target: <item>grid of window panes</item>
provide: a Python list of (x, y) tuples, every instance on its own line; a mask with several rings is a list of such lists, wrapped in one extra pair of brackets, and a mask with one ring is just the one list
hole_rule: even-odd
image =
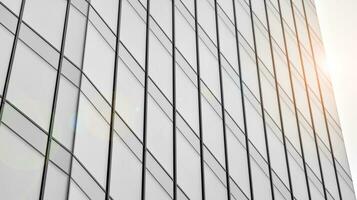
[(278, 199), (349, 200), (356, 199), (330, 80), (324, 66), (324, 51), (313, 0), (0, 0), (0, 199), (153, 199), (269, 200)]

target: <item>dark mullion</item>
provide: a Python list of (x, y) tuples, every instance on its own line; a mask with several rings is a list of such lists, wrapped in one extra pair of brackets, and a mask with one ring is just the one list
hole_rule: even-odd
[(272, 176), (271, 162), (270, 159), (269, 145), (267, 133), (266, 123), (265, 116), (264, 106), (261, 82), (260, 74), (260, 70), (258, 57), (256, 40), (254, 24), (254, 17), (253, 13), (251, 0), (249, 0), (249, 6), (251, 21), (253, 40), (254, 50), (256, 65), (259, 93), (259, 97), (262, 116), (264, 133), (267, 158), (269, 174), (270, 183), (271, 195), (273, 200), (275, 199), (274, 190), (274, 186)]
[(299, 138), (300, 149), (303, 163), (303, 166), (305, 178), (307, 189), (309, 200), (311, 200), (311, 194), (310, 190), (308, 177), (306, 163), (303, 145), (301, 133), (300, 124), (299, 120), (295, 94), (294, 85), (292, 78), (291, 66), (290, 63), (289, 59), (289, 55), (286, 38), (285, 31), (284, 23), (281, 10), (280, 1), (281, 0), (277, 0), (279, 12), (280, 21), (283, 37), (284, 43), (284, 47), (289, 74), (289, 78), (292, 94), (292, 98), (294, 109), (295, 116), (297, 125), (297, 129)]
[(246, 152), (247, 160), (248, 172), (249, 182), (250, 196), (252, 200), (254, 199), (253, 185), (252, 180), (251, 165), (250, 160), (249, 141), (247, 126), (246, 111), (245, 104), (244, 91), (243, 87), (244, 87), (243, 81), (243, 77), (241, 67), (240, 51), (239, 44), (239, 40), (237, 24), (236, 6), (235, 3), (236, 0), (232, 0), (233, 4), (234, 24), (237, 53), (238, 63), (238, 72), (240, 77), (239, 80), (241, 96), (242, 110), (244, 128), (245, 140)]
[(110, 190), (112, 162), (113, 140), (115, 118), (116, 104), (117, 81), (118, 66), (119, 54), (120, 32), (121, 16), (122, 0), (119, 0), (118, 6), (118, 10), (116, 35), (115, 54), (114, 65), (113, 84), (112, 89), (111, 110), (110, 127), (109, 140), (108, 155), (106, 184), (106, 188), (105, 199), (108, 200), (110, 199)]
[(13, 66), (15, 55), (17, 44), (19, 39), (19, 35), (22, 22), (23, 14), (25, 6), (26, 0), (22, 0), (21, 4), (20, 11), (18, 19), (16, 28), (15, 35), (13, 42), (11, 53), (8, 66), (7, 72), (4, 85), (1, 101), (0, 106), (0, 121), (1, 123), (3, 113), (8, 90), (9, 84)]
[(201, 92), (201, 82), (200, 69), (199, 48), (199, 43), (198, 26), (198, 22), (197, 1), (199, 0), (194, 0), (194, 8), (195, 28), (195, 35), (196, 55), (197, 80), (198, 98), (198, 106), (199, 122), (200, 152), (201, 181), (201, 190), (202, 200), (205, 200), (205, 182), (204, 163), (204, 146), (203, 141), (202, 120), (202, 113)]
[(302, 4), (303, 8), (305, 22), (307, 30), (309, 41), (310, 48), (312, 56), (315, 74), (315, 75), (317, 79), (319, 94), (320, 99), (323, 112), (324, 120), (328, 137), (329, 144), (334, 170), (336, 180), (338, 191), (339, 196), (340, 200), (342, 200), (342, 195), (339, 182), (338, 173), (337, 171), (335, 158), (332, 144), (331, 139), (328, 123), (327, 115), (326, 113), (326, 109), (322, 92), (319, 75), (318, 72), (316, 60), (313, 47), (312, 42), (311, 34), (309, 26), (306, 12), (304, 0), (302, 0)]
[(57, 71), (56, 78), (55, 88), (54, 93), (52, 105), (51, 115), (49, 129), (47, 140), (45, 156), (44, 165), (43, 169), (41, 186), (39, 199), (41, 200), (44, 199), (45, 189), (46, 184), (48, 167), (50, 156), (51, 147), (53, 134), (53, 131), (57, 106), (58, 97), (60, 82), (62, 65), (64, 57), (64, 51), (65, 47), (67, 30), (69, 14), (71, 2), (71, 0), (67, 0), (67, 4), (66, 9), (64, 24), (62, 35), (60, 54)]
[(299, 35), (298, 31), (297, 26), (295, 15), (294, 6), (292, 0), (290, 0), (290, 5), (293, 18), (294, 26), (294, 30), (296, 34), (297, 44), (299, 53), (299, 57), (301, 64), (303, 73), (304, 85), (305, 87), (308, 104), (308, 109), (309, 109), (311, 125), (313, 130), (314, 139), (316, 151), (318, 159), (320, 173), (322, 185), (323, 187), (324, 198), (327, 200), (328, 199), (327, 196), (326, 188), (324, 178), (324, 174), (323, 174), (321, 162), (319, 149), (318, 144), (317, 135), (314, 122), (313, 114), (312, 112), (309, 88), (308, 88), (306, 75), (305, 70), (304, 61), (303, 63), (303, 58), (301, 50)]
[(83, 73), (83, 67), (85, 51), (87, 36), (87, 31), (89, 20), (90, 0), (88, 0), (87, 4), (87, 9), (85, 26), (84, 33), (83, 47), (80, 70), (80, 77), (76, 102), (75, 121), (75, 125), (73, 134), (71, 150), (71, 157), (70, 161), (68, 177), (67, 190), (66, 199), (69, 199), (70, 188), (72, 171), (72, 165), (73, 161), (74, 153), (75, 142), (77, 129), (78, 125), (77, 120), (78, 122), (78, 117), (79, 105), (81, 94), (82, 77), (84, 76)]
[(175, 24), (175, 0), (172, 0), (171, 4), (172, 24), (172, 95), (173, 123), (173, 174), (173, 199), (176, 200), (177, 198), (177, 148), (177, 144), (176, 140), (177, 135), (176, 126), (176, 42), (175, 33), (176, 29)]
[(278, 106), (280, 122), (282, 135), (284, 150), (286, 164), (288, 177), (288, 180), (290, 191), (291, 200), (294, 200), (293, 188), (292, 185), (290, 169), (288, 154), (287, 148), (286, 145), (286, 141), (284, 125), (282, 113), (281, 108), (280, 93), (278, 81), (277, 79), (276, 66), (272, 41), (271, 31), (270, 26), (269, 17), (266, 0), (264, 0), (264, 7), (266, 15), (267, 28), (269, 40), (269, 44), (271, 53), (272, 62), (274, 79), (275, 87), (276, 91), (276, 95)]
[(145, 67), (144, 65), (145, 70), (144, 91), (144, 106), (143, 127), (143, 139), (142, 160), (142, 173), (141, 194), (141, 200), (145, 200), (146, 182), (146, 161), (147, 141), (147, 125), (148, 95), (148, 86), (149, 72), (148, 74), (149, 66), (149, 44), (150, 30), (149, 32), (150, 26), (149, 28), (150, 22), (150, 0), (147, 0), (146, 13), (146, 31), (145, 52)]
[(226, 177), (227, 193), (227, 199), (229, 200), (231, 199), (230, 184), (229, 166), (228, 159), (227, 141), (226, 130), (225, 112), (224, 99), (224, 92), (222, 76), (221, 54), (220, 46), (219, 27), (219, 23), (217, 7), (217, 0), (214, 0), (215, 21), (216, 38), (217, 46), (218, 68), (219, 66), (219, 78), (220, 90), (221, 106), (222, 122), (224, 145), (225, 166), (226, 168), (225, 173)]

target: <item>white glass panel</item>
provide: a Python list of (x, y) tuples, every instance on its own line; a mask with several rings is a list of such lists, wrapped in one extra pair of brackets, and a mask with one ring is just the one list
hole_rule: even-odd
[(146, 172), (146, 190), (145, 198), (148, 200), (167, 200), (171, 199), (167, 192), (160, 186), (160, 185), (154, 177), (147, 171)]
[(277, 96), (275, 84), (273, 77), (272, 78), (271, 76), (269, 81), (262, 73), (261, 78), (261, 83), (262, 93), (264, 104), (264, 105), (266, 112), (268, 112), (270, 116), (280, 128), (281, 124), (280, 123), (279, 108)]
[(201, 187), (200, 164), (200, 159), (199, 154), (187, 140), (183, 135), (178, 132), (177, 133), (177, 180), (178, 184), (185, 192), (190, 199), (197, 200), (201, 199)]
[(233, 135), (236, 134), (244, 134), (240, 132), (238, 133), (232, 133), (228, 128), (227, 130), (227, 144), (229, 167), (230, 171), (230, 175), (247, 196), (249, 196), (250, 195), (249, 190), (249, 176), (248, 171), (247, 156), (244, 141), (238, 141), (238, 139)]
[[(310, 182), (311, 188), (310, 186), (311, 198), (315, 200), (315, 199), (317, 200), (321, 200), (325, 199), (324, 196), (324, 194), (316, 188), (317, 187)], [(321, 184), (320, 186), (322, 187)]]
[(128, 2), (129, 1), (125, 0), (122, 3), (122, 16), (120, 38), (121, 40), (142, 66), (144, 65), (145, 57), (145, 27), (146, 29), (145, 23), (139, 16), (133, 8)]
[(176, 107), (177, 109), (183, 117), (196, 133), (198, 133), (199, 128), (198, 123), (198, 93), (197, 89), (191, 81), (186, 75), (183, 71), (176, 66), (177, 67), (176, 76), (176, 99), (177, 103)]
[(115, 133), (113, 139), (113, 148), (111, 172), (111, 196), (115, 199), (140, 199), (141, 195), (141, 163), (138, 159), (128, 147)]
[(254, 95), (258, 98), (259, 98), (259, 86), (257, 76), (257, 68), (255, 62), (252, 58), (253, 53), (250, 51), (251, 54), (247, 54), (249, 53), (242, 47), (244, 46), (240, 46), (240, 50), (241, 66), (243, 80), (244, 82)]
[[(289, 163), (291, 175), (292, 184), (295, 197), (298, 199), (308, 199), (308, 196), (306, 182), (304, 171), (302, 166), (300, 167), (297, 162), (297, 161), (293, 160), (295, 159), (291, 156), (289, 156)], [(302, 163), (302, 159), (300, 159), (301, 164)]]
[(202, 112), (203, 140), (205, 144), (207, 147), (223, 166), (224, 166), (224, 146), (222, 120), (204, 98), (202, 96)]
[(71, 6), (69, 16), (67, 31), (65, 49), (65, 55), (71, 60), (72, 60), (79, 68), (82, 62), (82, 55), (84, 39), (85, 25), (85, 23), (86, 17), (79, 11), (73, 6)]
[(61, 42), (64, 22), (66, 6), (67, 1), (63, 0), (28, 0), (26, 2), (24, 14), (23, 18), (25, 22), (29, 24), (33, 28), (41, 35), (51, 43), (58, 49), (60, 49)]
[(339, 176), (339, 180), (342, 180), (340, 181), (339, 181), (341, 189), (342, 197), (344, 199), (348, 199), (355, 200), (356, 198), (355, 194), (353, 190), (353, 189), (349, 188), (351, 187), (349, 186), (348, 185), (345, 181), (344, 182), (341, 176)]
[(87, 200), (89, 199), (80, 189), (73, 181), (71, 181), (69, 195), (69, 199), (72, 200)]
[(11, 10), (16, 14), (18, 15), (20, 11), (21, 4), (21, 0), (1, 0), (2, 4), (3, 3)]
[(40, 191), (41, 180), (43, 167), (43, 157), (31, 147), (27, 144), (8, 128), (1, 124), (0, 129), (0, 191), (2, 199), (38, 199)]
[(308, 106), (308, 102), (304, 85), (301, 84), (303, 84), (303, 80), (294, 78), (294, 84), (296, 100), (297, 107), (302, 115), (304, 115), (306, 120), (310, 123), (310, 114)]
[(222, 9), (230, 19), (231, 20), (233, 21), (233, 2), (230, 0), (218, 0), (217, 2), (220, 6)]
[(266, 21), (265, 8), (264, 6), (265, 2), (260, 0), (252, 0), (251, 2), (253, 11), (258, 18), (259, 18), (260, 22), (264, 24), (265, 27), (266, 25)]
[(117, 86), (116, 110), (124, 120), (137, 136), (138, 138), (142, 139), (143, 114), (143, 106), (144, 92), (143, 87), (133, 74), (124, 63), (120, 60), (118, 65)]
[[(150, 34), (150, 39), (149, 37), (150, 42), (149, 53), (149, 75), (162, 91), (167, 98), (171, 101), (172, 97), (172, 58), (168, 51), (165, 48), (155, 36), (151, 33)], [(167, 1), (169, 0), (164, 0)]]
[(4, 85), (8, 67), (11, 53), (13, 40), (13, 36), (4, 26), (0, 25), (0, 44), (1, 42), (0, 51), (0, 94), (2, 95)]
[(117, 22), (118, 15), (117, 17), (118, 10), (119, 0), (104, 0), (106, 1), (100, 0), (91, 0), (91, 4), (96, 10), (99, 14), (109, 26), (112, 30), (112, 31), (116, 32)]
[[(301, 135), (304, 149), (306, 162), (314, 172), (319, 178), (320, 179), (319, 163), (318, 162), (316, 148), (314, 140), (312, 134), (314, 133), (308, 133), (307, 130), (303, 129), (301, 129)], [(310, 131), (312, 131), (311, 129)], [(310, 134), (312, 135), (309, 135)]]
[[(334, 173), (334, 169), (330, 155), (331, 154), (326, 155), (320, 151), (320, 159), (323, 171), (324, 179), (326, 188), (330, 193), (333, 197), (334, 199), (338, 199), (339, 197), (336, 179), (336, 177)], [(328, 159), (327, 157), (328, 155)]]
[(251, 165), (252, 175), (253, 189), (254, 187), (253, 193), (254, 191), (254, 199), (265, 200), (270, 200), (272, 196), (271, 195), (271, 190), (270, 186), (269, 177), (264, 173), (260, 167), (256, 162), (252, 160)]
[(166, 115), (154, 101), (150, 96), (148, 100), (147, 123), (147, 144), (148, 148), (159, 162), (166, 170), (170, 174), (172, 174), (172, 163), (173, 165), (172, 156), (173, 156), (172, 149), (173, 151), (172, 144), (172, 123)]
[(272, 168), (282, 181), (287, 185), (288, 185), (288, 181), (287, 168), (285, 156), (284, 145), (283, 147), (282, 141), (279, 140), (280, 136), (279, 135), (279, 139), (275, 134), (282, 134), (281, 132), (277, 133), (273, 133), (273, 131), (269, 128), (267, 128), (268, 139), (269, 143), (269, 149), (271, 165)]
[(176, 39), (176, 47), (185, 58), (190, 65), (193, 66), (194, 70), (196, 70), (196, 57), (195, 38), (195, 34), (194, 30), (186, 20), (184, 16), (182, 15), (178, 9), (176, 9), (175, 12), (175, 25), (176, 31), (175, 35)]
[(209, 200), (223, 200), (227, 199), (227, 191), (223, 184), (222, 183), (218, 178), (216, 174), (206, 165), (205, 166), (205, 185), (206, 199)]
[(238, 88), (239, 80), (233, 80), (233, 77), (229, 76), (227, 72), (226, 71), (222, 71), (223, 84), (224, 88), (224, 92), (225, 108), (233, 119), (238, 125), (242, 130), (244, 127), (243, 118), (243, 114), (241, 97), (240, 88)]
[(21, 42), (19, 41), (17, 48), (11, 76), (8, 94), (8, 100), (11, 102), (22, 111), (43, 128), (48, 129), (50, 119), (56, 74), (56, 71), (30, 49)]
[(213, 7), (209, 4), (208, 0), (200, 0), (202, 1), (197, 1), (198, 22), (202, 27), (215, 44), (216, 43), (216, 39), (215, 20), (215, 16)]
[(49, 162), (47, 174), (46, 182), (44, 199), (57, 200), (62, 200), (66, 199), (67, 193), (67, 188), (68, 176), (65, 174), (58, 168), (50, 162)]
[(281, 107), (282, 114), (285, 134), (286, 137), (299, 153), (300, 153), (300, 145), (299, 134), (296, 120), (295, 113), (292, 113), (294, 112), (287, 107), (289, 106), (282, 102)]
[(212, 92), (219, 100), (220, 102), (220, 90), (219, 73), (218, 60), (217, 62), (216, 52), (211, 52), (205, 44), (201, 41), (199, 47), (200, 55), (200, 62), (201, 78)]
[(61, 77), (57, 103), (55, 120), (54, 125), (53, 136), (66, 147), (69, 149), (72, 149), (72, 145), (74, 129), (76, 120), (76, 113), (77, 101), (78, 89), (73, 84), (63, 77)]
[(84, 64), (84, 72), (94, 84), (98, 88), (99, 92), (103, 94), (106, 99), (110, 101), (112, 94), (113, 77), (114, 67), (114, 51), (106, 42), (102, 37), (100, 33), (91, 25), (88, 26), (87, 35), (86, 46)]
[(171, 23), (172, 25), (172, 20), (171, 5), (172, 1), (168, 0), (154, 0), (156, 1), (151, 1), (150, 8), (150, 13), (167, 35), (170, 39), (171, 38), (172, 32)]
[(255, 33), (257, 53), (259, 57), (260, 62), (260, 68), (264, 68), (265, 67), (269, 70), (271, 74), (273, 74), (272, 55), (271, 56), (270, 45), (268, 39), (268, 35), (267, 31), (263, 30), (263, 31), (260, 29), (264, 29), (260, 26), (256, 24), (259, 22), (256, 22), (254, 26), (255, 26)]
[(225, 21), (223, 21), (220, 17), (219, 23), (220, 43), (221, 47), (220, 45), (221, 54), (223, 54), (225, 58), (229, 63), (234, 70), (238, 72), (238, 58), (236, 40), (234, 33), (234, 32), (230, 31), (235, 27), (230, 25), (230, 29), (228, 26)]
[(236, 1), (236, 14), (237, 26), (240, 33), (245, 37), (249, 44), (253, 44), (252, 28), (251, 23), (249, 11), (249, 9), (246, 4), (244, 0), (240, 0)]
[(249, 138), (252, 143), (258, 150), (262, 155), (265, 159), (266, 157), (266, 149), (264, 131), (262, 118), (261, 117), (248, 101), (246, 98), (245, 105), (246, 111), (247, 125), (247, 129)]
[(75, 150), (75, 154), (84, 165), (89, 171), (97, 180), (102, 186), (105, 186), (106, 179), (107, 163), (108, 156), (107, 156), (109, 137), (109, 127), (108, 125), (101, 116), (82, 94), (80, 100), (80, 104), (79, 108), (78, 115)]

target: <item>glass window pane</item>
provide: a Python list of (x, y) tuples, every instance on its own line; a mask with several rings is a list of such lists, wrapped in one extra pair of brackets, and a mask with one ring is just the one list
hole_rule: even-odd
[(73, 62), (79, 67), (81, 66), (83, 49), (84, 38), (86, 18), (76, 7), (72, 6), (71, 5), (69, 16), (66, 39), (65, 50), (65, 55)]
[(81, 190), (77, 184), (75, 184), (72, 180), (70, 184), (69, 199), (72, 200), (89, 200), (89, 199), (83, 191), (81, 191)]
[(0, 94), (2, 95), (6, 77), (8, 67), (11, 53), (13, 40), (14, 37), (13, 36), (4, 26), (0, 25), (0, 44), (1, 42), (0, 51)]
[(167, 200), (171, 199), (170, 197), (157, 181), (149, 172), (150, 171), (146, 171), (146, 188), (145, 193), (146, 191), (145, 198), (148, 200)]
[(80, 104), (78, 112), (78, 116), (75, 149), (75, 154), (84, 165), (89, 171), (97, 180), (102, 186), (105, 186), (106, 179), (107, 163), (108, 156), (107, 153), (108, 149), (109, 133), (109, 126), (107, 123), (83, 95), (81, 95), (80, 100)]
[(218, 199), (223, 200), (227, 199), (227, 192), (226, 188), (221, 181), (217, 176), (212, 170), (212, 169), (207, 166), (209, 165), (205, 165), (205, 183), (206, 199), (209, 200), (216, 200)]
[(44, 199), (58, 200), (62, 200), (66, 199), (67, 195), (67, 190), (68, 176), (62, 171), (53, 164), (50, 162), (48, 166), (48, 167), (45, 190)]
[(66, 11), (66, 5), (67, 1), (63, 0), (28, 0), (26, 2), (23, 20), (27, 23), (33, 28), (41, 35), (58, 49), (60, 49), (61, 42), (65, 15)]
[(121, 59), (118, 65), (117, 88), (116, 109), (119, 114), (137, 136), (138, 138), (142, 139), (143, 114), (143, 108), (144, 90), (143, 86), (139, 81), (130, 69), (124, 64)]
[(100, 0), (91, 0), (91, 4), (102, 17), (112, 30), (114, 32), (116, 32), (117, 22), (117, 21), (118, 15), (117, 17), (118, 10), (119, 0), (104, 0), (106, 1)]
[(187, 138), (183, 136), (183, 134), (177, 131), (177, 180), (178, 184), (183, 190), (190, 199), (201, 199), (201, 188), (200, 161), (199, 152), (195, 150), (191, 143)]
[(149, 55), (149, 75), (162, 91), (167, 98), (171, 101), (172, 97), (172, 58), (169, 51), (162, 45), (159, 39), (158, 40), (152, 32), (149, 39), (150, 40)]
[(43, 128), (48, 129), (50, 120), (56, 75), (56, 71), (34, 52), (23, 43), (19, 41), (16, 52), (11, 75), (7, 99)]
[(271, 192), (269, 178), (267, 174), (265, 174), (257, 162), (253, 161), (253, 158), (251, 164), (252, 175), (252, 179), (254, 191), (254, 198), (257, 199), (261, 199), (270, 200), (272, 196), (271, 197)]
[(111, 100), (113, 80), (114, 66), (114, 51), (107, 43), (101, 35), (94, 26), (90, 24), (87, 31), (86, 47), (84, 61), (84, 68), (83, 70), (90, 80), (97, 88), (102, 95), (109, 101)]
[(0, 1), (4, 4), (17, 15), (18, 15), (20, 11), (21, 3), (23, 1), (19, 0), (2, 0)]
[(172, 163), (173, 165), (172, 158), (173, 155), (172, 150), (172, 122), (164, 112), (159, 106), (153, 99), (149, 97), (148, 101), (147, 120), (147, 145), (148, 149), (153, 155), (163, 166), (169, 174), (172, 174)]
[(39, 195), (42, 175), (43, 165), (43, 157), (34, 149), (27, 144), (19, 137), (7, 127), (1, 123), (0, 130), (0, 159), (1, 157), (0, 166), (0, 191), (2, 198), (7, 199), (38, 199)]
[(247, 155), (245, 147), (245, 141), (239, 141), (234, 134), (244, 134), (240, 132), (238, 133), (232, 133), (228, 128), (227, 130), (227, 144), (228, 156), (230, 175), (248, 197), (250, 195), (249, 188), (249, 176), (248, 172)]
[(141, 195), (141, 163), (135, 155), (129, 148), (125, 142), (115, 133), (113, 139), (112, 167), (111, 178), (111, 196), (115, 199), (140, 199)]
[(145, 38), (146, 40), (145, 33), (145, 23), (136, 12), (133, 7), (129, 4), (127, 0), (123, 0), (122, 5), (122, 17), (121, 26), (120, 39), (141, 65), (144, 66), (145, 54)]
[(151, 1), (150, 8), (150, 13), (167, 35), (170, 39), (172, 34), (171, 21), (172, 23), (171, 5), (172, 1), (168, 0), (154, 0), (156, 1)]
[(72, 144), (74, 131), (77, 105), (77, 98), (79, 90), (70, 82), (65, 78), (61, 77), (58, 95), (55, 120), (54, 125), (53, 136), (66, 147), (69, 149), (72, 149)]
[(203, 140), (208, 149), (210, 149), (213, 155), (217, 158), (220, 163), (224, 166), (224, 151), (223, 130), (223, 125), (222, 120), (217, 114), (215, 111), (206, 100), (202, 97), (202, 116), (203, 136)]

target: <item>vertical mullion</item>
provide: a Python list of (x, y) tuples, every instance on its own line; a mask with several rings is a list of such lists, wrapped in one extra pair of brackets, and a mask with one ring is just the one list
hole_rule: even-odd
[(294, 5), (292, 0), (290, 0), (290, 4), (293, 20), (297, 43), (299, 55), (299, 57), (301, 64), (303, 74), (304, 84), (305, 87), (308, 104), (309, 114), (310, 112), (310, 118), (311, 124), (313, 131), (315, 146), (317, 154), (318, 161), (321, 179), (322, 184), (323, 188), (324, 198), (327, 200), (327, 194), (326, 189), (323, 172), (322, 169), (320, 155), (318, 144), (317, 135), (315, 127), (313, 115), (311, 105), (309, 90), (307, 83), (307, 81), (304, 64), (303, 62), (303, 58), (301, 50), (299, 35), (296, 22)]
[(259, 63), (257, 49), (256, 38), (255, 34), (254, 15), (252, 8), (252, 5), (251, 0), (249, 0), (249, 6), (251, 21), (252, 30), (253, 40), (254, 51), (256, 64), (257, 74), (259, 94), (260, 105), (262, 114), (263, 126), (264, 132), (265, 142), (267, 157), (268, 167), (269, 173), (270, 185), (272, 200), (276, 199), (275, 198), (274, 191), (274, 186), (272, 177), (272, 173), (270, 157), (269, 148), (269, 144), (268, 140), (266, 124), (265, 115), (264, 104), (262, 94), (262, 90), (260, 74)]
[(217, 0), (214, 0), (215, 21), (216, 38), (217, 46), (218, 68), (219, 66), (219, 76), (220, 92), (221, 104), (222, 122), (224, 145), (225, 166), (226, 168), (225, 173), (226, 177), (227, 193), (227, 199), (229, 200), (231, 199), (230, 190), (230, 178), (229, 171), (228, 156), (227, 143), (226, 128), (225, 113), (224, 98), (223, 83), (222, 76), (221, 55), (220, 47), (219, 28), (219, 23), (217, 7)]
[(117, 21), (116, 40), (115, 54), (114, 65), (113, 84), (112, 91), (111, 110), (110, 127), (109, 139), (108, 154), (107, 172), (106, 183), (106, 187), (105, 200), (109, 200), (110, 196), (111, 171), (113, 144), (114, 125), (115, 121), (116, 103), (117, 80), (118, 66), (119, 53), (120, 35), (120, 30), (121, 12), (122, 0), (119, 0)]
[(142, 173), (141, 194), (141, 200), (145, 200), (146, 182), (146, 161), (147, 141), (147, 122), (148, 92), (148, 80), (149, 72), (148, 74), (149, 66), (149, 36), (150, 30), (149, 32), (150, 11), (150, 0), (147, 0), (146, 11), (146, 31), (145, 52), (145, 70), (144, 91), (144, 107), (143, 128), (143, 139), (142, 160)]
[(301, 133), (300, 125), (297, 108), (295, 92), (294, 88), (294, 84), (292, 79), (291, 64), (290, 66), (289, 55), (285, 32), (284, 21), (282, 15), (281, 9), (280, 0), (277, 0), (278, 5), (279, 15), (282, 31), (284, 43), (284, 47), (286, 58), (289, 74), (289, 79), (292, 93), (292, 97), (294, 109), (295, 116), (297, 125), (297, 129), (299, 138), (300, 150), (302, 155), (303, 166), (305, 178), (307, 189), (309, 200), (311, 200), (311, 194), (310, 190), (308, 177), (307, 172), (306, 163), (303, 145)]
[(205, 200), (205, 186), (204, 165), (204, 149), (203, 151), (204, 146), (203, 141), (202, 120), (202, 113), (201, 92), (201, 81), (200, 68), (199, 47), (198, 23), (197, 0), (194, 0), (194, 8), (195, 28), (195, 36), (196, 54), (196, 58), (197, 78), (198, 100), (198, 105), (199, 123), (199, 127), (200, 147), (200, 163), (201, 171), (200, 169), (201, 175), (201, 190), (202, 200)]
[(14, 38), (12, 48), (10, 57), (4, 85), (1, 101), (0, 106), (0, 123), (1, 121), (4, 109), (6, 98), (10, 80), (11, 75), (14, 61), (17, 44), (19, 37), (20, 30), (23, 18), (23, 14), (25, 7), (26, 0), (22, 0), (19, 14), (17, 24)]
[(318, 73), (316, 60), (313, 47), (312, 42), (311, 34), (308, 22), (306, 11), (304, 0), (302, 0), (302, 4), (304, 15), (305, 25), (306, 25), (309, 41), (310, 48), (312, 56), (315, 74), (317, 81), (319, 93), (319, 95), (321, 102), (323, 112), (324, 120), (328, 137), (329, 144), (334, 170), (336, 180), (338, 191), (339, 196), (340, 200), (342, 200), (342, 196), (339, 181), (338, 174), (336, 166), (335, 158), (329, 129), (328, 122), (324, 100), (321, 87), (319, 75)]
[(175, 28), (175, 0), (172, 0), (171, 4), (172, 24), (172, 94), (173, 114), (173, 199), (176, 200), (177, 198), (177, 148), (177, 143), (176, 139), (177, 135), (176, 126), (176, 47)]
[(280, 96), (278, 80), (277, 79), (276, 66), (272, 41), (271, 31), (270, 26), (269, 17), (266, 0), (264, 0), (264, 7), (266, 15), (267, 28), (269, 40), (269, 44), (270, 48), (272, 61), (273, 71), (274, 81), (278, 106), (279, 115), (281, 128), (283, 142), (285, 158), (287, 170), (290, 192), (291, 200), (294, 200), (293, 188), (292, 185), (290, 169), (288, 155), (286, 144), (286, 140), (284, 126), (283, 118), (281, 108)]
[(39, 199), (41, 200), (44, 199), (44, 195), (46, 183), (47, 174), (51, 148), (53, 134), (53, 130), (55, 119), (57, 105), (58, 97), (60, 82), (62, 65), (64, 57), (64, 51), (65, 47), (67, 30), (69, 14), (70, 9), (71, 5), (71, 0), (67, 0), (66, 10), (62, 35), (60, 54), (57, 71), (55, 87), (53, 100), (52, 105), (51, 115), (49, 128), (46, 147), (45, 158), (42, 176), (40, 195)]
[(232, 0), (233, 4), (234, 23), (236, 44), (237, 51), (238, 65), (238, 72), (240, 77), (239, 80), (241, 96), (242, 107), (243, 121), (244, 127), (245, 141), (246, 151), (247, 161), (248, 171), (249, 183), (250, 195), (251, 199), (254, 199), (253, 187), (251, 170), (250, 157), (249, 144), (249, 140), (247, 126), (246, 111), (245, 104), (244, 91), (243, 86), (244, 88), (241, 66), (240, 52), (239, 43), (238, 31), (237, 24), (237, 18), (235, 0)]
[(83, 47), (80, 70), (80, 77), (78, 89), (76, 106), (75, 117), (75, 124), (72, 141), (71, 153), (71, 157), (69, 166), (69, 170), (67, 188), (67, 194), (66, 199), (69, 199), (70, 187), (72, 171), (72, 166), (74, 154), (75, 141), (78, 124), (77, 122), (78, 118), (79, 105), (81, 94), (81, 90), (83, 71), (83, 67), (85, 51), (87, 36), (87, 31), (89, 20), (90, 0), (88, 0), (87, 3), (87, 9), (85, 27), (84, 38), (83, 43)]

